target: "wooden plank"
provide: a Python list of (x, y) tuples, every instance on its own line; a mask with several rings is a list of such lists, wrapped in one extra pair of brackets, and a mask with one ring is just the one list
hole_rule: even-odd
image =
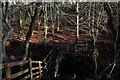
[(8, 64), (5, 65), (6, 75), (6, 80), (11, 80), (11, 74), (10, 65)]
[(6, 66), (6, 64), (9, 65), (9, 67), (11, 67), (24, 64), (28, 63), (28, 60), (24, 61), (20, 61), (8, 63), (5, 63)]
[(32, 61), (32, 63), (40, 63), (38, 62), (42, 63), (42, 61)]
[(22, 80), (24, 80), (25, 78), (25, 80), (29, 78), (30, 78), (30, 74), (21, 79)]
[[(42, 62), (40, 61), (32, 61), (30, 58), (28, 62), (28, 60), (24, 61), (20, 61), (9, 63), (5, 63), (6, 68), (5, 66), (6, 70), (7, 68), (6, 78), (1, 80), (10, 80), (15, 78), (29, 71), (30, 71), (30, 75), (25, 76), (23, 79), (27, 79), (27, 78), (31, 77), (31, 80), (33, 79), (33, 75), (40, 74), (41, 75), (40, 71), (41, 71), (41, 70), (37, 72), (33, 74), (32, 71), (33, 70), (40, 69), (43, 67), (41, 66), (32, 68), (32, 63), (39, 63), (40, 66)], [(24, 70), (11, 75), (10, 67), (11, 67), (24, 64), (28, 63), (29, 62), (30, 67), (31, 68), (27, 69)], [(1, 65), (0, 63), (0, 69), (3, 69), (4, 68), (2, 63), (2, 65)], [(40, 77), (40, 76), (39, 75), (39, 77)]]
[(29, 66), (30, 76), (30, 80), (33, 80), (32, 68), (32, 61), (30, 57), (29, 59)]
[(40, 61), (39, 62), (39, 72), (40, 80), (42, 75), (41, 73), (43, 71), (41, 69), (42, 67)]
[(40, 69), (38, 68), (40, 67), (36, 67), (32, 68), (32, 70)]
[(34, 73), (33, 72), (33, 76), (39, 74), (39, 71), (38, 71)]
[(33, 80), (35, 80), (39, 78), (41, 76), (36, 76), (36, 78), (35, 76)]
[(26, 69), (24, 70), (16, 73), (12, 75), (11, 74), (12, 79), (13, 79), (23, 74), (28, 72), (29, 70), (30, 69)]

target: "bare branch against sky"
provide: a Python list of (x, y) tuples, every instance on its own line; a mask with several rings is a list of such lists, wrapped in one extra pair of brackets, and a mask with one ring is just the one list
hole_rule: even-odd
[(5, 1), (12, 2), (25, 2), (23, 3), (32, 2), (44, 2), (42, 1), (47, 2), (63, 2), (61, 3), (68, 2), (74, 2), (72, 3), (79, 2), (119, 2), (120, 0), (0, 0), (3, 2), (7, 2)]

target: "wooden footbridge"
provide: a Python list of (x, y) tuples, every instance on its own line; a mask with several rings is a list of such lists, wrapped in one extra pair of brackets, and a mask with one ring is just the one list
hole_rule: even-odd
[[(9, 63), (1, 64), (0, 66), (0, 70), (2, 70), (2, 75), (3, 73), (2, 80), (17, 80), (15, 79), (24, 80), (40, 80), (43, 78), (41, 77), (46, 77), (50, 76), (55, 77), (57, 76), (58, 68), (59, 70), (59, 65), (61, 61), (61, 60), (63, 57), (63, 53), (65, 53), (63, 49), (65, 47), (62, 47), (62, 48), (57, 45), (56, 44), (53, 48), (45, 58), (43, 61), (33, 61), (30, 57), (28, 60), (22, 61), (13, 62)], [(81, 43), (77, 44), (77, 45), (75, 49), (75, 53), (79, 52), (82, 50), (80, 49), (85, 50), (88, 50), (87, 44), (85, 43)], [(69, 45), (64, 45), (67, 47), (65, 48), (69, 47)], [(79, 50), (80, 50), (80, 51), (76, 51)], [(79, 49), (77, 49), (78, 47)], [(82, 49), (83, 47), (84, 49)]]
[(17, 80), (15, 79), (24, 80), (41, 80), (43, 76), (51, 75), (52, 76), (57, 75), (57, 73), (60, 61), (61, 61), (62, 53), (60, 49), (56, 44), (51, 51), (49, 53), (46, 58), (42, 61), (33, 61), (30, 57), (29, 59), (24, 61), (20, 61), (8, 63), (0, 64), (0, 69), (2, 72), (2, 80)]
[[(2, 69), (2, 71), (3, 77), (2, 75), (2, 80), (10, 80), (14, 79), (27, 80), (27, 79), (31, 80), (35, 80), (39, 78), (40, 79), (42, 75), (42, 71), (43, 73), (42, 68), (43, 68), (41, 64), (43, 63), (40, 61), (32, 61), (30, 57), (29, 60), (23, 61), (19, 61), (15, 62), (7, 63), (0, 65), (0, 69)], [(19, 71), (20, 67), (23, 68), (25, 68)], [(34, 65), (36, 65), (37, 64), (39, 65), (35, 67)], [(14, 72), (16, 73), (13, 73)]]

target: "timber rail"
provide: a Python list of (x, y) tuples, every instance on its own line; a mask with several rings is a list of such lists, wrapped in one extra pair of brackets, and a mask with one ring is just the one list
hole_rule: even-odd
[(43, 77), (46, 76), (44, 77), (49, 76), (56, 77), (60, 63), (62, 58), (62, 52), (63, 54), (62, 50), (63, 51), (59, 45), (55, 45), (53, 48), (46, 57), (43, 61), (44, 65), (45, 63), (44, 69), (46, 69), (45, 73)]
[[(22, 80), (28, 80), (26, 79), (30, 80), (34, 80), (39, 79), (40, 80), (42, 75), (42, 68), (44, 67), (41, 66), (42, 62), (40, 61), (32, 61), (30, 57), (29, 60), (23, 61), (12, 62), (10, 63), (0, 64), (0, 69), (4, 70), (5, 75), (3, 76), (2, 80), (8, 80), (17, 79), (19, 76), (20, 78), (18, 79)], [(12, 68), (13, 70), (15, 66), (20, 66), (18, 67), (22, 66), (21, 67), (25, 66), (25, 63), (27, 65), (26, 69), (22, 70), (23, 71), (19, 71), (17, 72), (12, 74)], [(36, 64), (38, 64), (38, 66), (33, 66)]]
[[(55, 45), (53, 48), (45, 58), (43, 61), (33, 61), (30, 57), (28, 60), (22, 61), (11, 62), (9, 63), (0, 64), (0, 71), (1, 69), (3, 73), (2, 78), (2, 80), (17, 80), (15, 79), (24, 80), (41, 80), (43, 76), (50, 75), (48, 74), (52, 73), (52, 76), (57, 75), (57, 73), (59, 66), (62, 56), (61, 53), (62, 53), (59, 46)], [(19, 68), (22, 68), (22, 70), (19, 70)]]

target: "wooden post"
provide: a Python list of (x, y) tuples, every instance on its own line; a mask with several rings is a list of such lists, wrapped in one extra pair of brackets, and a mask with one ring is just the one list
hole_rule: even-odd
[(39, 70), (40, 80), (41, 80), (41, 74), (42, 76), (41, 71), (41, 62), (39, 60)]
[(8, 63), (7, 65), (6, 63), (5, 67), (6, 71), (6, 80), (11, 80), (11, 71)]
[(29, 59), (29, 66), (30, 76), (30, 80), (33, 80), (32, 69), (32, 61), (30, 57)]

